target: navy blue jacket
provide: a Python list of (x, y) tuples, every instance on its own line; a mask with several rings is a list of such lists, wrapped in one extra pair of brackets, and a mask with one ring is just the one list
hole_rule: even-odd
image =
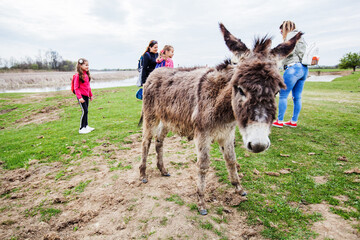
[(142, 77), (142, 81), (143, 85), (145, 83), (147, 78), (151, 72), (155, 69), (156, 64), (156, 60), (158, 56), (158, 53), (156, 53), (146, 52), (143, 56), (143, 62)]

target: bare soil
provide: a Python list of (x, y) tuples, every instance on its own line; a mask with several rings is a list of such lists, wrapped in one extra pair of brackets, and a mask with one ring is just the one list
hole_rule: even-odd
[[(100, 141), (101, 145), (93, 149), (95, 156), (82, 158), (78, 153), (78, 160), (69, 165), (60, 162), (50, 163), (42, 163), (36, 160), (31, 161), (27, 169), (19, 169), (10, 171), (0, 170), (1, 178), (0, 231), (0, 239), (9, 239), (15, 236), (19, 239), (219, 239), (226, 236), (230, 239), (263, 239), (260, 235), (261, 226), (250, 227), (246, 223), (246, 216), (237, 211), (233, 206), (240, 204), (247, 199), (235, 194), (232, 188), (224, 184), (220, 184), (212, 169), (208, 175), (207, 199), (209, 215), (205, 216), (200, 216), (195, 208), (197, 202), (196, 187), (196, 178), (197, 174), (196, 159), (192, 143), (183, 143), (179, 137), (168, 138), (165, 142), (166, 146), (165, 157), (171, 177), (162, 177), (156, 167), (156, 156), (152, 147), (148, 165), (149, 183), (143, 184), (139, 181), (140, 149), (141, 133), (130, 136), (127, 140), (128, 144), (120, 147), (111, 144), (105, 141)], [(49, 215), (51, 210), (61, 210), (53, 216)], [(80, 186), (87, 185), (82, 191), (78, 190)], [(84, 152), (88, 149), (84, 141)], [(66, 159), (70, 156), (62, 156)]]
[(335, 239), (357, 240), (360, 239), (360, 235), (357, 235), (357, 230), (350, 225), (348, 221), (344, 220), (341, 216), (335, 214), (330, 211), (330, 205), (323, 203), (321, 204), (314, 204), (309, 206), (311, 212), (317, 212), (321, 214), (324, 219), (323, 221), (315, 222), (312, 228), (313, 232), (314, 231), (320, 234), (316, 239), (318, 240)]
[(41, 124), (47, 122), (54, 121), (60, 119), (60, 113), (62, 113), (62, 110), (57, 107), (59, 106), (52, 106), (50, 107), (48, 106), (35, 113), (18, 120), (14, 122), (17, 123), (16, 128), (19, 128), (25, 125), (33, 123), (37, 124)]
[[(79, 152), (77, 161), (67, 164), (61, 162), (45, 163), (35, 160), (31, 161), (28, 168), (9, 171), (1, 169), (0, 239), (9, 239), (13, 237), (20, 239), (219, 239), (224, 236), (230, 239), (263, 239), (261, 235), (262, 225), (250, 226), (246, 224), (246, 215), (237, 211), (234, 207), (247, 199), (235, 194), (233, 188), (219, 182), (212, 168), (207, 176), (207, 204), (210, 213), (206, 216), (200, 216), (194, 206), (197, 202), (196, 187), (197, 166), (193, 143), (186, 143), (179, 137), (172, 137), (165, 140), (166, 149), (164, 154), (171, 177), (162, 177), (156, 167), (155, 149), (151, 148), (148, 163), (149, 182), (143, 185), (139, 180), (138, 168), (140, 164), (141, 148), (141, 133), (136, 133), (127, 139), (128, 144), (118, 147), (106, 141), (98, 141), (102, 144), (94, 149), (94, 156), (82, 158)], [(345, 220), (331, 212), (327, 204), (317, 204), (308, 206), (307, 211), (320, 212), (325, 220), (315, 223), (312, 229), (320, 235), (317, 239), (358, 239), (355, 229)], [(51, 216), (50, 209), (62, 211)], [(346, 197), (338, 196), (339, 201), (347, 201)], [(84, 141), (83, 151), (89, 149)], [(71, 156), (62, 156), (65, 160)], [(82, 190), (79, 186), (85, 186)]]
[(332, 75), (337, 75), (346, 76), (352, 73), (352, 70), (348, 70), (346, 71), (336, 71), (330, 72), (314, 71), (309, 71), (309, 75), (311, 76), (315, 76)]
[[(0, 73), (0, 89), (5, 90), (13, 90), (27, 88), (34, 88), (57, 87), (61, 87), (69, 85), (73, 76), (75, 72), (45, 72), (38, 71), (34, 72), (18, 72)], [(138, 71), (121, 71), (99, 72), (90, 72), (93, 81), (107, 81), (122, 80), (137, 76), (138, 75)]]

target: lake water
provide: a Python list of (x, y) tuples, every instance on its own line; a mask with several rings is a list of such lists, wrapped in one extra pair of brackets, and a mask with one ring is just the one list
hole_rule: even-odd
[(323, 75), (319, 76), (308, 76), (308, 77), (306, 81), (311, 82), (330, 82), (335, 79), (339, 77), (343, 77), (340, 75)]
[[(114, 87), (135, 86), (138, 77), (134, 77), (128, 79), (116, 81), (96, 82), (95, 81), (91, 83), (91, 88), (94, 89), (107, 88)], [(0, 93), (29, 93), (50, 92), (66, 90), (70, 90), (70, 83), (68, 86), (59, 87), (55, 87), (33, 88), (27, 88), (12, 90), (0, 90)], [(324, 75), (322, 76), (309, 76), (307, 80), (305, 81), (312, 82), (330, 82), (336, 78), (341, 77), (340, 75)]]

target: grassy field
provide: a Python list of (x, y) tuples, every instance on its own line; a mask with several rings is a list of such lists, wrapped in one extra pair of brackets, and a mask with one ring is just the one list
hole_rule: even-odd
[[(263, 233), (266, 237), (274, 239), (304, 239), (312, 235), (307, 225), (314, 221), (319, 220), (320, 216), (303, 214), (298, 208), (303, 204), (311, 204), (325, 202), (336, 207), (340, 203), (334, 196), (347, 196), (348, 200), (344, 205), (354, 207), (355, 211), (333, 210), (346, 219), (353, 219), (359, 232), (360, 207), (359, 176), (355, 174), (345, 174), (344, 171), (360, 167), (360, 74), (356, 73), (351, 75), (337, 79), (330, 83), (322, 83), (310, 82), (306, 83), (303, 95), (303, 107), (298, 123), (299, 127), (294, 129), (290, 128), (278, 129), (273, 127), (271, 136), (272, 146), (266, 153), (256, 154), (246, 154), (243, 149), (237, 148), (237, 155), (241, 158), (239, 162), (245, 175), (242, 181), (245, 189), (251, 189), (252, 193), (248, 201), (240, 206), (241, 210), (247, 212), (250, 216), (250, 220), (254, 223), (260, 219), (267, 228)], [(278, 172), (283, 169), (289, 169), (291, 174), (282, 174), (278, 177), (265, 175), (259, 178), (254, 178), (253, 169), (263, 172)], [(216, 162), (220, 178), (227, 182), (225, 165), (221, 162)], [(293, 103), (289, 100), (288, 109), (284, 120), (290, 120), (292, 111)], [(322, 175), (327, 181), (323, 184), (317, 184), (313, 179)], [(213, 151), (213, 156), (220, 157), (219, 152)], [(340, 157), (347, 161), (339, 161)]]
[[(307, 82), (303, 94), (303, 107), (297, 128), (272, 129), (270, 137), (272, 145), (268, 151), (258, 154), (248, 153), (237, 144), (236, 151), (241, 170), (244, 175), (242, 182), (245, 189), (249, 192), (248, 201), (240, 204), (239, 211), (247, 214), (249, 223), (264, 225), (263, 237), (273, 239), (306, 239), (316, 236), (310, 228), (313, 223), (322, 219), (321, 215), (302, 211), (301, 206), (324, 202), (333, 206), (332, 211), (345, 219), (351, 220), (356, 230), (360, 233), (360, 208), (359, 175), (355, 173), (344, 173), (360, 167), (360, 72), (327, 83)], [(141, 102), (135, 99), (136, 86), (123, 88), (101, 89), (93, 91), (96, 99), (91, 103), (89, 113), (90, 125), (97, 129), (89, 135), (78, 135), (79, 119), (81, 112), (73, 94), (67, 92), (36, 94), (0, 94), (0, 161), (4, 169), (26, 168), (31, 160), (69, 162), (75, 159), (80, 151), (83, 157), (90, 156), (94, 147), (101, 144), (99, 140), (105, 139), (121, 148), (124, 138), (140, 130), (137, 126), (141, 111)], [(224, 161), (215, 161), (222, 157), (215, 143), (211, 151), (212, 165), (216, 170), (220, 181), (228, 182), (227, 173)], [(292, 103), (290, 98), (285, 120), (291, 119)], [(320, 184), (315, 181), (318, 176), (324, 178), (325, 182)], [(336, 196), (346, 196), (346, 201), (341, 203)], [(266, 172), (283, 173), (273, 177)], [(54, 117), (53, 121), (42, 120), (45, 117)], [(243, 141), (237, 131), (237, 143)], [(83, 149), (84, 140), (89, 148)], [(73, 156), (64, 160), (65, 154)], [(335, 208), (342, 203), (343, 208)], [(254, 174), (257, 170), (261, 174)]]

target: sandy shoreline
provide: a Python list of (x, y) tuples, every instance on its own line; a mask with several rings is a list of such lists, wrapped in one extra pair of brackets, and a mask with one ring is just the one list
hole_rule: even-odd
[[(18, 73), (13, 72), (11, 73), (0, 73), (0, 90), (12, 90), (28, 88), (65, 87), (64, 86), (70, 85), (72, 77), (75, 72), (16, 72)], [(94, 82), (99, 82), (114, 81), (123, 80), (135, 77), (138, 75), (138, 71), (119, 71), (99, 72), (93, 71), (95, 72), (91, 72), (92, 80)]]
[[(74, 73), (75, 72), (33, 72), (20, 72), (0, 73), (0, 92), (4, 92), (16, 90), (29, 89), (43, 89), (47, 88), (56, 89), (63, 89), (70, 86), (70, 82)], [(114, 81), (118, 81), (133, 78), (138, 76), (138, 72), (135, 70), (133, 71), (95, 71), (91, 72), (92, 80), (92, 84), (102, 83)], [(351, 73), (351, 71), (325, 72), (315, 71), (317, 72), (309, 72), (309, 76), (317, 76), (334, 75), (343, 76), (347, 75)]]

